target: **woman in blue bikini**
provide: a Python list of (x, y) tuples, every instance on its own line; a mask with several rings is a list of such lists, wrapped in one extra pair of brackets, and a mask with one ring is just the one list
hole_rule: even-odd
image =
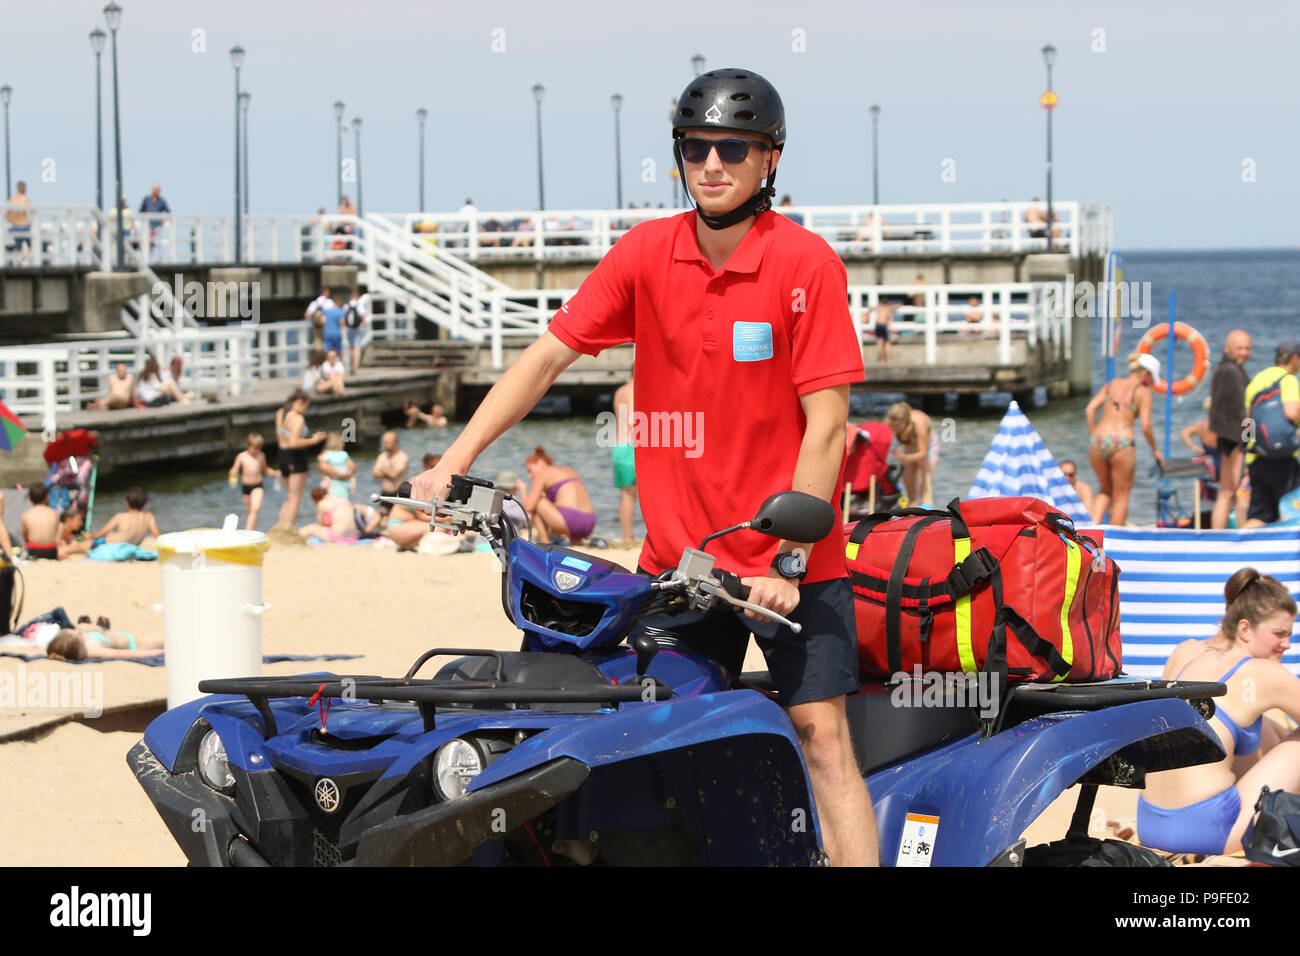
[(556, 465), (539, 445), (525, 463), (533, 485), (524, 496), (523, 505), (526, 511), (537, 519), (532, 526), (538, 541), (549, 542), (553, 536), (566, 535), (576, 545), (591, 534), (596, 522), (593, 505), (582, 481), (572, 468)]
[(1216, 699), (1216, 712), (1209, 722), (1219, 736), (1227, 755), (1221, 761), (1152, 774), (1138, 802), (1137, 833), (1142, 845), (1175, 853), (1230, 854), (1240, 850), (1242, 837), (1262, 788), (1300, 791), (1300, 729), (1287, 734), (1263, 713), (1274, 708), (1300, 720), (1300, 680), (1280, 662), (1288, 647), (1298, 608), (1282, 583), (1251, 568), (1236, 571), (1224, 587), (1227, 607), (1219, 633), (1207, 641), (1188, 640), (1178, 646), (1165, 666), (1164, 678), (1226, 683), (1228, 695)]
[[(1123, 526), (1125, 522), (1136, 469), (1137, 456), (1133, 425), (1140, 420), (1142, 431), (1158, 463), (1163, 463), (1163, 457), (1157, 448), (1151, 423), (1152, 385), (1159, 374), (1159, 362), (1154, 357), (1133, 352), (1128, 358), (1130, 377), (1107, 382), (1085, 408), (1085, 417), (1091, 437), (1089, 452), (1090, 462), (1099, 480), (1100, 491), (1094, 498), (1092, 519), (1100, 523), (1109, 508), (1109, 524)], [(1102, 411), (1099, 421), (1093, 422), (1098, 408)]]

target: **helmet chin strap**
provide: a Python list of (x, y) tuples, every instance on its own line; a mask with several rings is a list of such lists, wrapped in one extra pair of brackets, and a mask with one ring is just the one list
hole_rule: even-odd
[(734, 209), (720, 215), (712, 215), (703, 211), (691, 195), (681, 152), (681, 139), (674, 141), (674, 153), (678, 169), (689, 204), (697, 211), (697, 216), (705, 225), (714, 230), (722, 230), (772, 208), (772, 200), (775, 195), (774, 183), (776, 173), (773, 169), (767, 174), (765, 186)]

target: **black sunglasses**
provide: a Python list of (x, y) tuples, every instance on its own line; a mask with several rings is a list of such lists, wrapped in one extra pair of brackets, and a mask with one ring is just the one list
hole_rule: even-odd
[(724, 164), (735, 165), (743, 163), (748, 156), (751, 147), (766, 151), (772, 149), (769, 145), (751, 140), (735, 138), (712, 140), (695, 137), (688, 137), (680, 140), (682, 157), (686, 161), (694, 164), (705, 162), (711, 150), (716, 147), (719, 157)]
[(1077, 472), (1071, 471), (1067, 472), (1063, 471), (1063, 475), (1068, 479), (1072, 479), (1076, 476)]

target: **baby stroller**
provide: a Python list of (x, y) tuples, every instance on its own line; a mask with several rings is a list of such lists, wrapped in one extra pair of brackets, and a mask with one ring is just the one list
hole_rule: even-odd
[(889, 453), (894, 437), (889, 426), (880, 421), (847, 426), (851, 437), (844, 472), (844, 477), (837, 500), (842, 503), (848, 490), (847, 521), (854, 521), (876, 512), (889, 510), (896, 506), (900, 498), (901, 465), (889, 463)]
[(97, 440), (94, 434), (83, 428), (60, 433), (46, 445), (43, 458), (52, 467), (44, 482), (49, 489), (49, 506), (62, 513), (68, 506), (75, 505), (81, 513), (86, 526), (91, 524), (95, 481), (97, 474)]

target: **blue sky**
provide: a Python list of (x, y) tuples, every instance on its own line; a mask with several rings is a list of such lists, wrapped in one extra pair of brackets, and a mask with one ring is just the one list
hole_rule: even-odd
[[(1049, 41), (1059, 49), (1053, 77), (1061, 102), (1054, 119), (1055, 197), (1111, 202), (1120, 249), (1297, 246), (1300, 148), (1300, 5), (1288, 3), (838, 2), (578, 2), (543, 0), (472, 5), (418, 2), (120, 0), (125, 10), (119, 38), (125, 190), (135, 205), (156, 180), (176, 212), (229, 212), (233, 201), (233, 72), (227, 50), (237, 42), (247, 50), (242, 83), (250, 91), (251, 197), (253, 212), (300, 212), (334, 204), (335, 126), (331, 103), (344, 99), (348, 117), (363, 116), (363, 180), (366, 211), (413, 211), (417, 201), (417, 107), (428, 108), (426, 208), (450, 211), (471, 195), (480, 209), (532, 208), (537, 202), (533, 83), (542, 81), (547, 208), (600, 208), (614, 203), (613, 94), (621, 92), (624, 202), (670, 201), (668, 105), (691, 78), (690, 57), (699, 51), (711, 67), (744, 66), (772, 79), (785, 100), (790, 136), (777, 186), (802, 203), (850, 203), (870, 200), (870, 103), (879, 103), (882, 202), (992, 201), (1044, 195), (1045, 120), (1037, 100), (1046, 83), (1040, 48)], [(13, 177), (27, 179), (34, 202), (85, 203), (94, 201), (94, 58), (86, 35), (103, 22), (101, 2), (9, 0), (0, 16), (6, 37), (0, 80), (15, 88), (10, 111)], [(111, 79), (105, 50), (105, 195), (112, 193)], [(640, 181), (645, 159), (656, 161), (656, 182)], [(941, 181), (945, 160), (955, 160), (956, 182)], [(1249, 160), (1255, 181), (1242, 181)]]

